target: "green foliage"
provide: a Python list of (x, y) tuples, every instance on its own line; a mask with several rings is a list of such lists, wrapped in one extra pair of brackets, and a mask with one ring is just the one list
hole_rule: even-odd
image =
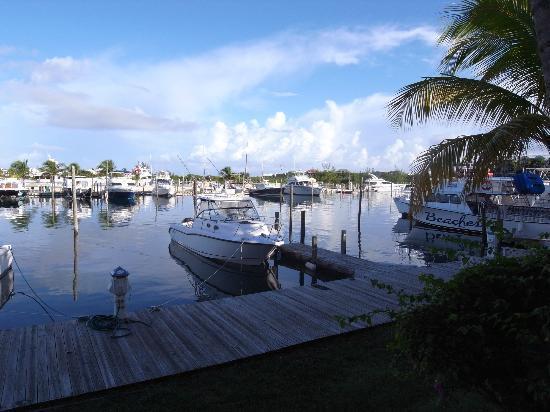
[(65, 170), (65, 166), (63, 163), (59, 163), (53, 160), (50, 159), (45, 161), (42, 165), (40, 169), (40, 171), (44, 174), (49, 178), (53, 180), (55, 177)]
[(220, 175), (223, 179), (230, 180), (231, 180), (234, 174), (230, 166), (226, 166), (220, 170)]
[(23, 161), (18, 160), (13, 162), (12, 162), (9, 169), (8, 170), (8, 175), (12, 177), (14, 177), (22, 179), (28, 177), (29, 173), (28, 161), (27, 160)]
[(114, 170), (116, 166), (113, 160), (104, 160), (97, 166), (98, 174), (101, 176), (105, 176), (108, 172), (110, 173)]
[(418, 295), (409, 295), (373, 280), (373, 285), (397, 296), (399, 301), (399, 308), (395, 310), (382, 310), (349, 319), (338, 319), (343, 323), (361, 320), (371, 323), (373, 316), (384, 313), (396, 321), (396, 333), (393, 346), (401, 358), (411, 363), (416, 371), (448, 388), (474, 389), (479, 391), (492, 401), (510, 410), (548, 410), (550, 406), (550, 290), (550, 253), (546, 250), (534, 250), (528, 256), (521, 258), (499, 258), (464, 269), (448, 282), (429, 276), (421, 276), (425, 289)]
[[(411, 200), (414, 208), (418, 208), (436, 186), (456, 176), (455, 164), (471, 164), (471, 170), (467, 178), (467, 187), (478, 187), (486, 177), (488, 169), (493, 169), (507, 160), (521, 156), (531, 145), (536, 144), (546, 149), (550, 148), (550, 108), (545, 106), (546, 92), (530, 8), (528, 0), (463, 0), (449, 6), (446, 11), (448, 22), (438, 41), (448, 47), (440, 63), (441, 76), (429, 77), (402, 88), (388, 106), (389, 117), (393, 124), (399, 127), (407, 127), (433, 120), (449, 123), (464, 123), (473, 124), (487, 131), (478, 134), (447, 139), (431, 147), (419, 156), (413, 164), (414, 195)], [(461, 73), (474, 78), (457, 76)]]

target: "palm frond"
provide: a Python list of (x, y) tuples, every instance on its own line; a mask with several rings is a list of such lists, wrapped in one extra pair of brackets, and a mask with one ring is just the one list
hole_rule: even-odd
[(540, 114), (528, 114), (520, 116), (485, 133), (448, 139), (438, 144), (434, 145), (417, 157), (412, 166), (415, 191), (412, 201), (413, 209), (417, 210), (431, 193), (433, 189), (455, 177), (455, 165), (462, 164), (467, 164), (471, 166), (471, 171), (467, 181), (467, 188), (477, 187), (486, 179), (487, 171), (506, 160), (517, 157), (533, 144), (538, 144), (550, 149), (550, 118)]
[(446, 14), (450, 22), (441, 35), (439, 41), (448, 45), (448, 50), (441, 62), (440, 69), (445, 73), (454, 75), (461, 70), (471, 70), (478, 78), (507, 88), (523, 97), (531, 99), (538, 105), (543, 105), (545, 93), (544, 80), (537, 48), (534, 26), (529, 6), (528, 0), (467, 0), (451, 6), (447, 9)]
[(490, 127), (507, 122), (518, 116), (526, 114), (540, 113), (540, 109), (528, 100), (501, 87), (484, 81), (453, 76), (443, 76), (439, 77), (429, 77), (419, 82), (408, 85), (398, 91), (397, 95), (388, 103), (388, 115), (394, 126), (400, 127), (423, 123), (431, 119), (447, 121), (462, 121), (471, 122), (477, 125)]

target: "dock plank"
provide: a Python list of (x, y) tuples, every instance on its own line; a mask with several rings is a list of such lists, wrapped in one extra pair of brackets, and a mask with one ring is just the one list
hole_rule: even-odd
[[(92, 330), (84, 323), (72, 321), (0, 331), (0, 347), (8, 349), (0, 352), (0, 409), (4, 410), (19, 406), (30, 405), (145, 381), (233, 361), (365, 327), (361, 322), (341, 328), (335, 316), (346, 317), (395, 306), (397, 302), (396, 296), (372, 286), (369, 279), (375, 279), (411, 293), (419, 291), (418, 274), (423, 273), (436, 273), (438, 268), (412, 267), (371, 262), (321, 249), (317, 257), (335, 268), (341, 268), (353, 274), (352, 278), (325, 282), (321, 284), (270, 291), (237, 297), (161, 308), (157, 313), (145, 310), (130, 314), (130, 318), (146, 322), (149, 326), (138, 323), (128, 325), (131, 335), (114, 340), (110, 334)], [(307, 247), (291, 245), (294, 254), (302, 259), (309, 259)], [(451, 265), (441, 268), (442, 277), (450, 277), (456, 269)], [(388, 322), (387, 318), (380, 316), (375, 319), (375, 323)]]

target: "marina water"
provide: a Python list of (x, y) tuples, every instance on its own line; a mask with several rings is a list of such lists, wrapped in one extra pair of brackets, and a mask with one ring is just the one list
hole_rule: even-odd
[[(31, 198), (26, 201), (0, 205), (0, 239), (2, 243), (12, 244), (15, 258), (25, 278), (21, 276), (16, 265), (13, 270), (13, 291), (33, 295), (25, 280), (47, 304), (67, 316), (112, 313), (113, 301), (108, 289), (110, 273), (117, 265), (129, 270), (131, 289), (128, 298), (128, 310), (133, 311), (163, 304), (181, 304), (254, 291), (257, 287), (246, 284), (247, 274), (234, 270), (229, 274), (223, 271), (216, 272), (218, 265), (183, 256), (170, 250), (169, 225), (192, 215), (193, 203), (191, 196), (157, 199), (153, 196), (139, 197), (135, 205), (114, 205), (98, 199), (78, 203), (80, 233), (75, 240), (72, 228), (72, 206), (66, 199), (56, 199), (53, 205), (50, 199)], [(430, 233), (417, 233), (416, 241), (409, 242), (408, 221), (401, 219), (389, 193), (373, 193), (363, 198), (360, 217), (358, 195), (329, 195), (317, 198), (295, 196), (293, 204), (293, 243), (300, 240), (300, 211), (306, 210), (306, 243), (310, 243), (312, 235), (317, 235), (319, 247), (340, 251), (341, 229), (347, 230), (347, 253), (374, 261), (421, 265), (430, 260), (430, 244), (422, 241), (438, 237)], [(37, 303), (23, 294), (16, 294), (9, 299), (2, 295), (4, 305), (0, 310), (0, 329), (49, 322), (49, 318)], [(284, 203), (254, 200), (259, 213), (272, 222), (276, 211), (280, 211), (285, 243), (289, 241), (288, 224), (290, 200), (287, 196)], [(276, 274), (281, 288), (300, 286), (299, 271), (281, 266)], [(272, 277), (257, 290), (275, 287)], [(58, 319), (66, 319), (62, 314), (49, 312)], [(10, 280), (4, 279), (3, 290), (9, 287)], [(183, 262), (172, 255), (188, 260)]]

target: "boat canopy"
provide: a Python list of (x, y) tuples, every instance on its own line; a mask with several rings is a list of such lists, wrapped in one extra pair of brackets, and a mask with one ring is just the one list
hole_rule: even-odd
[(232, 199), (206, 198), (200, 198), (200, 202), (197, 208), (197, 218), (200, 218), (210, 220), (236, 221), (249, 220), (260, 220), (259, 215), (250, 199)]

